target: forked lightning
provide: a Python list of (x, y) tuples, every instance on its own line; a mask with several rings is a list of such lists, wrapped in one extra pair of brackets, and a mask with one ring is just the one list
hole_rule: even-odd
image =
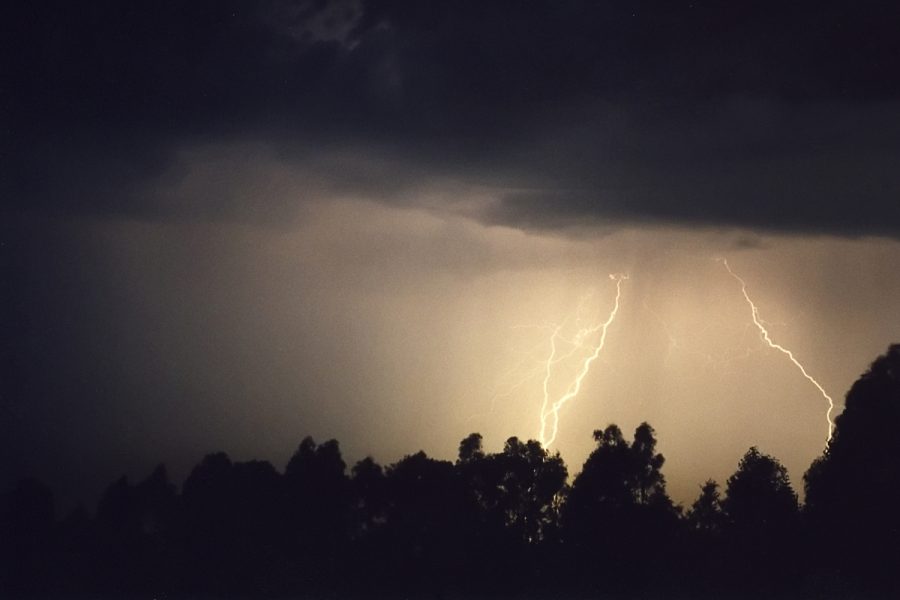
[(800, 362), (796, 359), (791, 351), (773, 341), (763, 322), (760, 318), (758, 308), (748, 295), (746, 282), (731, 269), (726, 259), (722, 258), (717, 260), (722, 263), (729, 273), (733, 277), (741, 284), (742, 293), (751, 310), (752, 321), (760, 332), (761, 338), (768, 346), (779, 351), (788, 357), (793, 364), (798, 368), (804, 377), (812, 383), (829, 404), (825, 415), (828, 425), (828, 434), (827, 441), (831, 441), (834, 425), (831, 417), (834, 407), (834, 401), (818, 381), (811, 376)]
[[(564, 325), (556, 326), (550, 339), (550, 351), (545, 361), (543, 385), (543, 398), (540, 415), (540, 426), (539, 439), (543, 447), (547, 447), (555, 441), (559, 428), (559, 413), (563, 406), (578, 395), (592, 364), (599, 356), (605, 345), (608, 329), (615, 319), (620, 305), (622, 281), (628, 279), (628, 275), (612, 273), (609, 277), (616, 283), (616, 294), (613, 307), (606, 320), (595, 325), (578, 330), (573, 339), (567, 341), (560, 335)], [(575, 354), (579, 349), (586, 352), (579, 360), (577, 370), (572, 380), (559, 397), (554, 398), (551, 389), (551, 380), (554, 374), (554, 366)], [(566, 342), (572, 346), (571, 350), (563, 355), (559, 354), (559, 341)], [(591, 344), (591, 338), (600, 333), (596, 344)]]

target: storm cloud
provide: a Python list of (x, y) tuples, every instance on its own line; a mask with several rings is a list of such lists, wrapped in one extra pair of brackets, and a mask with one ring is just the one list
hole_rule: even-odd
[[(899, 11), (885, 2), (619, 2), (333, 2), (272, 0), (253, 4), (237, 2), (24, 2), (7, 9), (3, 21), (4, 86), (3, 201), (8, 213), (40, 212), (163, 219), (285, 219), (307, 200), (337, 194), (394, 202), (460, 189), (477, 190), (484, 201), (465, 210), (481, 222), (533, 229), (637, 223), (661, 223), (897, 237), (900, 232), (898, 157), (900, 153)], [(314, 183), (298, 192), (257, 194), (250, 212), (228, 199), (244, 157)], [(224, 189), (192, 194), (189, 179), (203, 170)]]

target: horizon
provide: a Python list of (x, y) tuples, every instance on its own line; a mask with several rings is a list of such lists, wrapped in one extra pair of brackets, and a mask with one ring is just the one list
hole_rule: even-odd
[[(133, 484), (143, 481), (158, 466), (165, 467), (171, 481), (180, 493), (183, 484), (193, 470), (209, 455), (223, 452), (236, 463), (242, 462), (263, 461), (272, 464), (278, 473), (284, 473), (284, 468), (300, 443), (297, 443), (286, 458), (278, 459), (268, 456), (237, 456), (222, 448), (212, 448), (205, 452), (192, 463), (177, 461), (178, 466), (175, 470), (163, 461), (151, 461), (142, 472), (122, 472), (111, 477), (104, 483), (94, 476), (97, 484), (90, 497), (73, 497), (65, 493), (57, 495), (58, 490), (50, 486), (55, 495), (57, 517), (62, 518), (77, 508), (86, 508), (90, 513), (102, 494), (123, 477)], [(429, 458), (453, 463), (458, 461), (459, 445), (444, 455), (419, 449), (410, 449), (395, 457), (386, 459), (370, 452), (357, 457), (347, 455), (342, 448), (341, 453), (346, 466), (345, 473), (349, 476), (353, 467), (366, 459), (371, 459), (386, 468), (396, 465), (404, 459), (424, 451)], [(683, 509), (689, 507), (697, 498), (704, 484), (712, 479), (723, 487), (739, 464), (736, 459), (732, 471), (708, 476), (695, 482), (695, 495), (681, 495), (671, 492), (673, 488), (682, 492), (690, 488), (679, 481), (675, 486), (668, 476), (666, 483), (673, 501)], [(511, 435), (493, 440), (482, 437), (484, 450), (489, 453), (500, 452), (508, 439), (516, 438), (522, 441), (540, 441), (537, 436), (524, 436)], [(794, 474), (788, 469), (787, 474), (801, 504), (805, 501), (804, 479), (809, 466)], [(571, 484), (582, 471), (583, 465), (572, 464), (560, 452), (544, 444), (540, 444), (551, 454), (559, 454), (568, 469), (567, 483)], [(6, 482), (5, 490), (11, 490), (19, 479), (35, 477), (34, 473), (22, 473)], [(738, 456), (739, 460), (749, 448), (755, 448), (780, 460), (781, 458), (759, 444), (752, 443)], [(312, 438), (319, 444), (328, 441), (336, 441), (340, 446), (343, 440), (329, 437), (317, 438), (304, 434), (297, 439)], [(666, 438), (654, 427), (658, 442), (658, 448), (665, 457)], [(672, 467), (671, 461), (667, 459), (661, 470), (665, 477)], [(597, 431), (618, 423), (609, 422), (593, 428)], [(460, 442), (470, 435), (481, 433), (473, 430), (460, 437)], [(813, 461), (824, 456), (824, 444), (821, 452), (813, 457)], [(36, 477), (42, 483), (53, 483)], [(841, 396), (839, 403), (842, 409), (843, 400)], [(84, 474), (74, 473), (79, 479)], [(630, 429), (623, 428), (624, 433), (629, 433)], [(641, 421), (652, 426), (653, 422)], [(596, 447), (592, 441), (591, 451)], [(841, 415), (838, 411), (834, 417)]]

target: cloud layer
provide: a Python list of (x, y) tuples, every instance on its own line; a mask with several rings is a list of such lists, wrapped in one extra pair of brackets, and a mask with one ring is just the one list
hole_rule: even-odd
[[(457, 190), (479, 190), (488, 200), (471, 213), (486, 222), (538, 229), (629, 222), (666, 222), (844, 234), (900, 235), (899, 176), (894, 166), (900, 153), (899, 13), (883, 2), (675, 2), (658, 0), (626, 2), (327, 2), (270, 0), (250, 6), (239, 2), (19, 3), (5, 15), (2, 39), (6, 80), (3, 203), (14, 211), (136, 216), (149, 219), (246, 218), (247, 212), (284, 216), (306, 197), (338, 193), (389, 201), (408, 200), (453, 180)], [(303, 174), (288, 193), (170, 197), (202, 165), (185, 157), (198, 147), (249, 147), (284, 169)], [(241, 203), (273, 205), (248, 212)]]

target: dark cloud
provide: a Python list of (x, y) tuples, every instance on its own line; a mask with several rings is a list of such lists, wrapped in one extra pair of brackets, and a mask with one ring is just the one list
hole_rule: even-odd
[[(185, 147), (261, 143), (276, 149), (279, 160), (328, 183), (322, 186), (387, 200), (434, 178), (448, 177), (495, 189), (498, 202), (481, 214), (485, 221), (540, 228), (615, 221), (664, 222), (848, 234), (899, 235), (899, 176), (893, 166), (900, 151), (900, 77), (900, 13), (890, 2), (735, 2), (715, 1), (552, 2), (270, 1), (250, 4), (233, 1), (181, 2), (20, 2), (5, 10), (2, 28), (4, 140), (1, 145), (3, 203), (12, 209), (176, 219), (195, 214), (244, 218), (236, 197), (218, 202), (192, 196), (161, 202), (159, 181), (175, 185), (196, 166), (183, 161)], [(288, 207), (277, 206), (266, 212), (282, 216)]]

